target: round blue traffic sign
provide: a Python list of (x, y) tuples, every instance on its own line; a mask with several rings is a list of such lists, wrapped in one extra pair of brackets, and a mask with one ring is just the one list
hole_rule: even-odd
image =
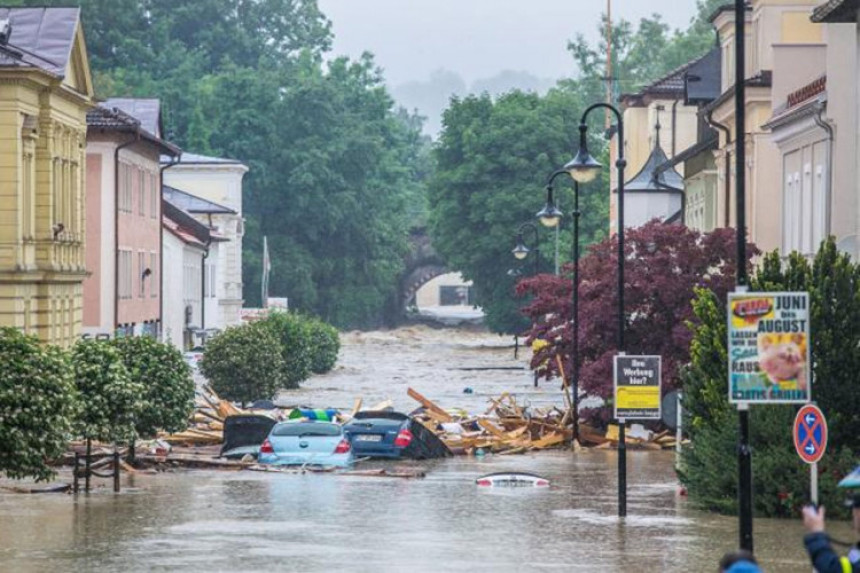
[(825, 418), (821, 410), (816, 405), (808, 404), (800, 408), (796, 416), (793, 428), (793, 434), (795, 447), (798, 454), (803, 461), (810, 464), (819, 462), (825, 452), (827, 444), (828, 432)]

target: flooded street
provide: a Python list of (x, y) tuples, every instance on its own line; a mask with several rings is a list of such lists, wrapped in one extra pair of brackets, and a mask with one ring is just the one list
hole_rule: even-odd
[[(666, 571), (714, 571), (721, 554), (737, 545), (736, 519), (698, 512), (677, 494), (672, 452), (629, 451), (629, 516), (621, 522), (616, 516), (616, 452), (591, 450), (575, 454), (565, 451), (508, 456), (463, 457), (411, 465), (425, 468), (428, 477), (414, 480), (316, 474), (290, 475), (247, 472), (184, 471), (171, 474), (130, 476), (127, 490), (117, 496), (104, 490), (81, 497), (0, 493), (0, 571), (335, 571)], [(443, 406), (483, 411), (487, 397), (508, 390), (536, 405), (562, 401), (557, 387), (533, 390), (530, 371), (513, 369), (524, 364), (525, 352), (515, 361), (508, 340), (490, 335), (415, 327), (391, 332), (345, 333), (342, 359), (333, 373), (307, 382), (302, 390), (281, 395), (280, 402), (349, 408), (359, 395), (367, 406), (390, 397), (398, 409), (411, 410), (416, 404), (405, 394), (410, 385)], [(757, 520), (755, 527), (756, 550), (767, 571), (790, 572), (810, 571), (801, 543), (802, 529), (799, 521)], [(537, 471), (554, 481), (550, 489), (478, 489), (473, 482), (481, 474), (501, 470)], [(847, 536), (848, 526), (840, 523), (832, 532)], [(462, 368), (505, 368), (500, 370), (466, 370)], [(473, 394), (462, 394), (465, 386), (475, 389)]]

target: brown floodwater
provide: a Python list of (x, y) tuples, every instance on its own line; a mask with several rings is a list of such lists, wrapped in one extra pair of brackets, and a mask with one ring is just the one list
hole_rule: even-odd
[[(629, 451), (629, 516), (621, 520), (616, 517), (616, 455), (614, 451), (588, 450), (577, 453), (559, 451), (513, 456), (490, 455), (411, 464), (427, 470), (425, 479), (396, 479), (325, 474), (272, 474), (248, 472), (179, 471), (169, 474), (132, 476), (119, 496), (102, 487), (90, 496), (0, 494), (0, 571), (331, 571), (667, 571), (715, 571), (720, 556), (737, 545), (737, 520), (695, 510), (678, 492), (673, 452)], [(390, 332), (345, 334), (341, 363), (332, 374), (310, 380), (301, 391), (282, 395), (280, 401), (318, 406), (351, 407), (354, 397), (363, 396), (367, 405), (390, 397), (400, 409), (409, 410), (416, 404), (404, 394), (410, 385), (447, 407), (484, 410), (487, 397), (507, 390), (537, 406), (562, 401), (554, 384), (535, 391), (528, 370), (457, 370), (476, 367), (511, 368), (523, 363), (513, 359), (508, 340), (477, 333), (411, 328)], [(755, 520), (755, 544), (767, 572), (810, 572), (801, 541), (803, 531), (799, 520)], [(478, 475), (503, 469), (538, 472), (554, 482), (550, 489), (478, 489), (473, 482)], [(849, 538), (847, 523), (835, 524), (834, 533)], [(474, 394), (462, 394), (465, 385), (474, 388)]]

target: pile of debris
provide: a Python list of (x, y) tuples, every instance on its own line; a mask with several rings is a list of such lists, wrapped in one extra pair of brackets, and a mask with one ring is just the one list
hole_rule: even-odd
[[(410, 387), (407, 394), (423, 406), (412, 415), (426, 427), (438, 435), (454, 454), (474, 455), (489, 452), (506, 455), (545, 449), (571, 446), (573, 439), (572, 412), (569, 400), (564, 400), (568, 406), (566, 412), (554, 406), (549, 408), (532, 408), (519, 404), (514, 396), (506, 392), (497, 398), (489, 400), (490, 405), (483, 414), (471, 415), (459, 410), (446, 410)], [(633, 424), (628, 429), (625, 441), (626, 447), (658, 450), (676, 448), (676, 439), (668, 430), (658, 433), (651, 432), (639, 424)], [(605, 449), (618, 447), (618, 425), (610, 425), (605, 433), (586, 424), (579, 423), (579, 442), (573, 446), (585, 445)]]
[[(506, 392), (498, 397), (489, 400), (489, 407), (482, 413), (476, 414), (457, 409), (445, 409), (412, 388), (408, 388), (408, 395), (422, 406), (412, 414), (413, 418), (438, 436), (454, 454), (477, 455), (485, 453), (513, 454), (545, 449), (570, 446), (573, 440), (572, 407), (569, 387), (564, 387), (564, 407), (535, 408), (519, 403), (514, 395)], [(186, 430), (172, 434), (161, 433), (157, 438), (173, 446), (205, 447), (223, 444), (225, 420), (230, 416), (263, 415), (277, 421), (284, 420), (299, 414), (312, 417), (315, 411), (299, 408), (243, 409), (220, 397), (208, 386), (203, 386), (196, 396), (195, 407)], [(659, 450), (676, 447), (676, 438), (667, 431), (654, 434), (637, 423), (627, 429), (626, 442), (627, 447)], [(618, 426), (610, 425), (605, 433), (586, 424), (579, 423), (579, 441), (574, 447), (581, 445), (602, 448), (615, 448), (618, 443)], [(362, 410), (379, 411), (392, 409), (393, 404), (390, 399), (363, 409), (362, 398), (357, 398), (351, 412), (333, 412), (329, 419), (344, 424)]]
[(429, 429), (435, 432), (454, 454), (473, 454), (484, 452), (511, 454), (562, 446), (570, 442), (573, 434), (570, 424), (570, 414), (555, 407), (544, 409), (528, 409), (518, 404), (514, 396), (504, 392), (499, 398), (490, 400), (490, 407), (481, 415), (469, 415), (463, 412), (449, 411), (442, 408), (410, 387), (407, 394), (420, 403), (423, 408), (413, 416)]
[(204, 385), (196, 394), (194, 409), (189, 420), (189, 426), (186, 430), (172, 434), (162, 433), (157, 437), (172, 445), (202, 446), (211, 445), (220, 445), (223, 441), (224, 420), (229, 416), (248, 414), (260, 414), (272, 417), (277, 420), (283, 418), (284, 410), (243, 410), (232, 403), (219, 397), (208, 385)]

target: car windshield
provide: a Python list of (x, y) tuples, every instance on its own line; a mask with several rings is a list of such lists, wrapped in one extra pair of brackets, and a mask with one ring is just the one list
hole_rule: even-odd
[(303, 422), (299, 423), (287, 423), (276, 425), (272, 432), (272, 436), (338, 436), (342, 432), (341, 427), (335, 424), (310, 422)]

